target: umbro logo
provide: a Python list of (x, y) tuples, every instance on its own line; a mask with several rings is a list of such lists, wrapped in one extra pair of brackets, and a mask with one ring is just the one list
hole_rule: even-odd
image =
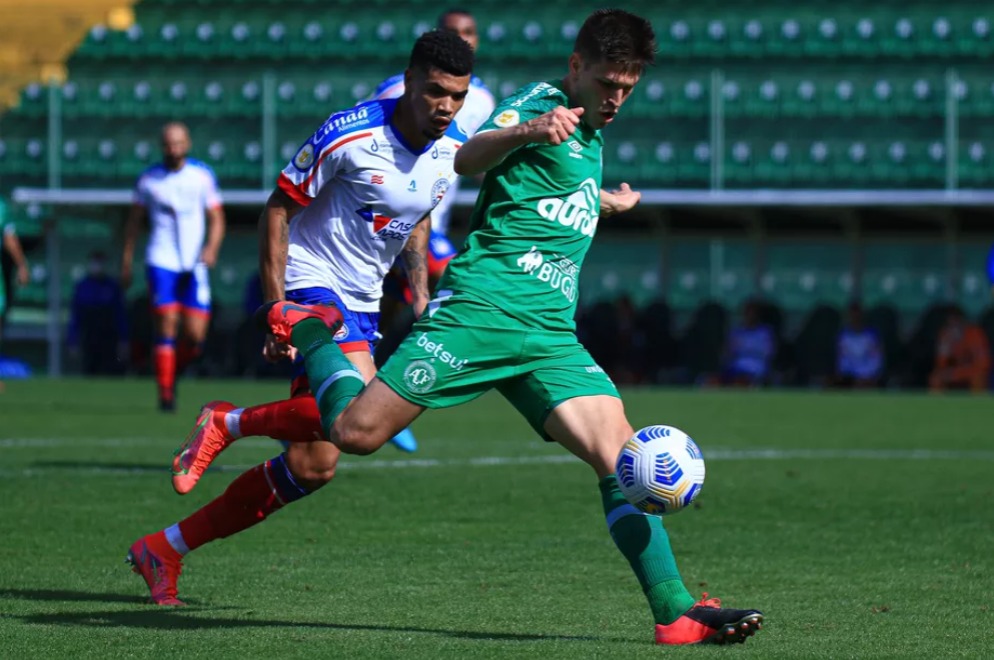
[(582, 159), (583, 157), (581, 153), (583, 148), (578, 142), (574, 140), (570, 140), (567, 144), (571, 150), (569, 156), (573, 158)]

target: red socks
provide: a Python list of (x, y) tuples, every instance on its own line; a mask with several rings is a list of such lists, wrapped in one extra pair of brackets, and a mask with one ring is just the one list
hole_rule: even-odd
[(284, 504), (274, 487), (270, 473), (270, 460), (242, 474), (218, 497), (179, 523), (179, 528), (188, 548), (192, 550), (208, 542), (233, 535), (262, 521), (269, 515), (282, 508)]
[(239, 427), (241, 436), (266, 436), (279, 440), (285, 440), (291, 442), (311, 442), (324, 438), (318, 406), (313, 396), (307, 395), (245, 408), (240, 415)]
[(159, 338), (156, 343), (154, 354), (156, 378), (158, 387), (160, 400), (167, 401), (172, 401), (174, 397), (176, 370), (176, 353), (174, 340)]

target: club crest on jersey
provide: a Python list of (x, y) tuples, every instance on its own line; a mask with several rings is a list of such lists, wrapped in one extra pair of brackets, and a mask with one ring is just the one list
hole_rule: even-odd
[(442, 178), (437, 180), (433, 185), (431, 191), (432, 208), (438, 205), (442, 200), (450, 186), (449, 179)]
[(371, 184), (381, 185), (385, 183), (384, 175), (380, 174), (372, 174), (371, 177)]
[(314, 164), (315, 148), (311, 142), (307, 142), (299, 149), (293, 160), (294, 166), (299, 170), (306, 170)]
[(342, 341), (346, 339), (349, 335), (349, 328), (347, 324), (343, 324), (335, 333), (333, 337), (335, 341)]

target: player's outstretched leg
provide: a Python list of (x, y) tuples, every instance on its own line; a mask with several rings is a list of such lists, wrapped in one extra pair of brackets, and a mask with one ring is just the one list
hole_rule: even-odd
[(130, 548), (127, 559), (138, 573), (142, 575), (151, 592), (151, 601), (162, 606), (182, 604), (177, 597), (177, 581), (181, 571), (182, 558), (189, 552), (209, 542), (230, 536), (258, 524), (286, 505), (301, 499), (313, 492), (297, 482), (290, 472), (284, 453), (249, 470), (235, 479), (221, 495), (178, 523), (138, 539)]
[(142, 576), (150, 591), (149, 601), (153, 604), (167, 606), (181, 606), (185, 604), (178, 599), (177, 582), (182, 570), (182, 556), (170, 546), (162, 531), (139, 538), (129, 549), (125, 561), (131, 565), (134, 572)]
[(303, 358), (308, 378), (321, 416), (322, 429), (330, 438), (329, 430), (338, 416), (365, 386), (362, 376), (334, 341), (334, 333), (341, 324), (341, 315), (336, 308), (319, 305), (301, 305), (284, 301), (279, 301), (261, 306), (255, 316), (260, 325), (281, 341), (292, 344)]
[[(533, 423), (592, 467), (600, 478), (599, 487), (608, 529), (618, 549), (628, 561), (642, 588), (654, 617), (656, 643), (670, 645), (742, 642), (760, 629), (763, 618), (759, 611), (721, 608), (718, 599), (695, 601), (683, 584), (663, 521), (660, 517), (643, 513), (630, 504), (620, 490), (614, 470), (618, 452), (632, 434), (620, 399), (611, 384), (590, 379), (584, 384), (592, 394), (564, 399), (555, 390), (556, 381), (551, 379), (549, 404), (552, 408), (541, 424)], [(514, 404), (522, 410), (533, 412), (538, 409), (527, 400), (515, 401), (515, 392), (507, 391)], [(530, 377), (541, 380), (542, 372), (535, 372)], [(521, 392), (528, 393), (541, 390), (526, 387)], [(599, 389), (612, 395), (593, 394)]]
[(696, 604), (684, 586), (661, 518), (640, 512), (625, 499), (618, 486), (616, 475), (608, 475), (599, 483), (609, 531), (618, 548), (629, 562), (645, 593), (656, 622), (655, 638), (656, 644), (677, 645), (681, 644), (742, 642), (761, 628), (763, 617), (759, 611), (721, 608), (719, 599), (708, 599), (706, 594)]

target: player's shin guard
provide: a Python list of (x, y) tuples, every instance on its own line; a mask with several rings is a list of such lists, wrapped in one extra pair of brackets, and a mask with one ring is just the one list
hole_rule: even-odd
[[(167, 535), (172, 546), (181, 552), (192, 550), (211, 541), (230, 536), (261, 522), (284, 506), (306, 496), (311, 493), (295, 481), (287, 466), (285, 453), (251, 469), (240, 476), (218, 497), (178, 524), (179, 537)], [(177, 543), (182, 543), (185, 547), (177, 547)]]
[(694, 605), (694, 600), (682, 583), (667, 535), (660, 517), (644, 514), (629, 503), (619, 489), (616, 476), (611, 475), (602, 479), (599, 485), (608, 527), (615, 544), (629, 562), (646, 595), (656, 623), (669, 624), (677, 619)]
[(293, 327), (291, 339), (293, 344), (304, 359), (305, 367), (321, 417), (321, 427), (328, 437), (332, 436), (329, 431), (338, 416), (365, 386), (361, 375), (347, 358), (334, 341), (332, 333), (324, 323), (317, 319), (309, 319), (298, 323)]

